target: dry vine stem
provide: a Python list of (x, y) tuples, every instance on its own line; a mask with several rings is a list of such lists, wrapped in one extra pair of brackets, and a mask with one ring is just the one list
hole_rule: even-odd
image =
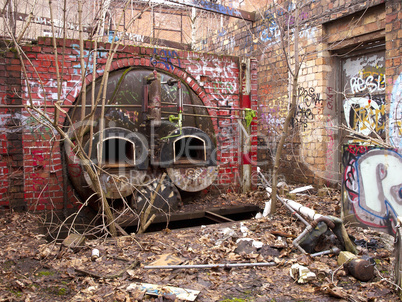
[(138, 234), (145, 232), (145, 231), (153, 221), (156, 217), (154, 213), (148, 220), (148, 217), (152, 208), (157, 195), (166, 176), (166, 172), (164, 172), (161, 177), (157, 186), (155, 190), (151, 195), (151, 197), (147, 209), (141, 213), (140, 222), (140, 226), (138, 232)]

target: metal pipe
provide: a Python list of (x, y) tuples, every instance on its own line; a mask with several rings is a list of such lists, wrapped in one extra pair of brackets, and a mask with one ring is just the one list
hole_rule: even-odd
[(307, 225), (307, 226), (303, 232), (295, 239), (293, 240), (292, 244), (304, 254), (308, 254), (307, 253), (299, 244), (300, 240), (308, 233), (314, 228), (310, 225)]
[[(244, 111), (244, 108), (234, 108), (227, 106), (216, 107), (212, 106), (199, 105), (191, 104), (183, 104), (184, 107), (193, 107), (209, 109), (225, 110), (229, 110)], [(166, 105), (174, 105), (173, 103), (165, 102), (161, 102), (161, 104)]]
[[(288, 208), (291, 213), (293, 214), (307, 226), (311, 225), (298, 213), (293, 209), (277, 195), (277, 199)], [(260, 168), (258, 167), (257, 166), (257, 170), (260, 177), (263, 182), (265, 183), (266, 187), (266, 191), (271, 194), (272, 193), (272, 189), (270, 188), (269, 183), (266, 179), (262, 173)]]
[(312, 224), (307, 226), (305, 230), (295, 239), (293, 240), (292, 244), (297, 248), (303, 253), (307, 253), (299, 244), (299, 243), (304, 236), (308, 233), (312, 231), (317, 226), (318, 222), (322, 221), (326, 223), (329, 228), (333, 229), (335, 228), (335, 224), (333, 223), (329, 217), (325, 216), (321, 216), (314, 220)]
[(322, 217), (319, 217), (313, 221), (315, 226), (321, 221), (325, 222), (330, 229), (334, 229), (335, 228), (335, 224), (329, 217), (325, 216), (320, 216)]
[(312, 254), (309, 255), (312, 257), (313, 257), (329, 254), (339, 254), (341, 250), (337, 247), (334, 247), (329, 250), (327, 250), (319, 252)]
[(234, 108), (222, 106), (222, 107), (207, 106), (201, 105), (188, 104), (184, 104), (184, 106), (192, 107), (196, 107), (210, 109), (227, 110), (233, 110), (242, 111), (245, 109), (241, 108)]
[[(142, 108), (142, 105), (130, 104), (106, 104), (105, 107), (108, 108)], [(29, 107), (26, 105), (8, 105), (0, 104), (0, 108), (24, 108)], [(59, 107), (64, 108), (71, 108), (80, 107), (83, 105), (78, 104), (76, 105), (62, 105)], [(53, 108), (56, 106), (54, 105), (43, 105), (37, 107), (42, 107), (47, 108), (45, 107)], [(85, 107), (90, 108), (91, 108), (92, 105), (90, 104), (86, 104)]]
[(283, 200), (291, 207), (291, 208), (300, 213), (304, 215), (313, 220), (323, 216), (324, 215), (318, 214), (317, 215), (315, 211), (296, 202), (292, 200), (286, 199)]
[(206, 268), (225, 268), (242, 267), (263, 266), (273, 266), (277, 264), (274, 262), (264, 262), (262, 263), (239, 263), (217, 264), (212, 264), (190, 265), (177, 265), (155, 266), (145, 266), (142, 268), (147, 269), (186, 269), (201, 268), (199, 269)]
[[(185, 117), (186, 115), (188, 116), (205, 117), (213, 118), (230, 119), (244, 119), (241, 117), (225, 116), (220, 116), (204, 115), (198, 114), (182, 113)], [(173, 114), (173, 112), (162, 111), (161, 113), (166, 114)]]
[(290, 211), (293, 215), (294, 215), (300, 220), (307, 226), (311, 225), (295, 210), (291, 207), (284, 201), (278, 196), (277, 195), (277, 199), (281, 201)]
[[(229, 110), (242, 111), (245, 109), (240, 108), (222, 107), (218, 107), (208, 106), (189, 104), (183, 104), (184, 107), (193, 107), (209, 109), (224, 110)], [(108, 107), (125, 108), (142, 108), (142, 105), (132, 104), (107, 104), (104, 106)], [(0, 104), (0, 108), (24, 108), (28, 106), (26, 105), (15, 105), (11, 104), (7, 105), (4, 104)], [(70, 108), (79, 107), (83, 106), (80, 104), (76, 104), (78, 105), (60, 105), (61, 108)], [(177, 106), (176, 105), (168, 102), (161, 102), (161, 104), (166, 105), (172, 105), (172, 108)], [(50, 105), (43, 105), (43, 107), (56, 107), (52, 104), (48, 104)], [(90, 107), (93, 105), (87, 104), (86, 103), (85, 107)]]

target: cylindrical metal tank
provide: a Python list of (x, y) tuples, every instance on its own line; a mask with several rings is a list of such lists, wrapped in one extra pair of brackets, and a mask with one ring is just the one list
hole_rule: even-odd
[[(83, 102), (79, 97), (76, 101), (77, 107), (70, 110), (71, 121), (65, 125), (73, 142), (82, 145), (91, 163), (101, 167), (98, 180), (108, 199), (132, 198), (132, 208), (142, 208), (144, 199), (148, 200), (162, 173), (167, 172), (169, 185), (164, 186), (165, 193), (160, 195), (160, 200), (155, 200), (155, 204), (166, 210), (174, 209), (180, 200), (180, 194), (176, 187), (182, 190), (192, 192), (200, 191), (211, 185), (217, 175), (216, 160), (216, 141), (213, 125), (207, 111), (199, 97), (183, 82), (171, 74), (153, 69), (131, 67), (110, 73), (107, 84), (106, 95), (99, 94), (101, 87), (100, 80), (96, 81), (95, 90), (88, 86), (85, 103), (86, 107), (84, 114), (87, 118), (82, 122), (83, 113), (80, 106)], [(74, 145), (65, 147), (67, 171), (72, 184), (83, 200), (93, 195), (94, 186), (78, 157), (74, 155)], [(102, 113), (100, 103), (102, 97), (106, 102), (104, 117), (101, 124)], [(84, 136), (80, 142), (78, 132), (83, 130)], [(102, 123), (104, 128), (100, 129)]]

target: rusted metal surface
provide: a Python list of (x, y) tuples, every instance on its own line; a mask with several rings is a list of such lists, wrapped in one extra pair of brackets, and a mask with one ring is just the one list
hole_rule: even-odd
[[(156, 213), (169, 214), (174, 211), (178, 209), (181, 204), (181, 199), (180, 194), (177, 189), (171, 181), (167, 179), (162, 184), (154, 201), (153, 206), (151, 213)], [(155, 178), (148, 183), (138, 188), (134, 195), (132, 207), (133, 208), (140, 212), (144, 210), (148, 207), (152, 192), (154, 192), (157, 187), (158, 183), (158, 177), (154, 177), (150, 176), (150, 178)]]
[[(133, 200), (141, 195), (138, 191), (145, 190), (142, 194), (146, 197), (152, 186), (153, 180), (150, 175), (162, 173), (167, 166), (160, 163), (173, 159), (170, 174), (172, 180), (171, 185), (165, 187), (174, 195), (166, 194), (162, 196), (173, 203), (164, 211), (174, 209), (180, 201), (180, 195), (175, 186), (191, 192), (200, 191), (211, 185), (217, 174), (216, 168), (207, 166), (216, 164), (216, 157), (212, 151), (215, 147), (215, 135), (213, 125), (207, 109), (195, 93), (183, 82), (166, 72), (151, 69), (131, 67), (110, 73), (105, 97), (108, 101), (105, 111), (104, 121), (105, 129), (101, 137), (99, 130), (100, 106), (95, 111), (94, 122), (91, 126), (94, 135), (90, 136), (89, 126), (83, 139), (84, 148), (92, 161), (104, 169), (100, 174), (99, 179), (108, 199), (116, 199), (133, 196)], [(67, 155), (67, 169), (73, 185), (84, 200), (93, 193), (94, 186), (84, 171), (82, 164), (76, 157), (71, 146), (67, 146), (65, 151)], [(71, 107), (69, 114), (74, 125), (68, 125), (70, 138), (75, 141), (76, 131), (82, 124), (80, 120), (80, 110)], [(179, 119), (180, 123), (169, 122), (169, 116), (177, 116), (179, 106), (183, 113), (189, 115), (183, 120)], [(87, 91), (86, 114), (90, 113), (92, 91)], [(141, 207), (141, 202), (133, 202), (133, 208)], [(99, 145), (102, 145), (102, 158), (98, 155)], [(95, 85), (95, 95), (98, 95), (100, 85)], [(168, 153), (160, 151), (162, 147), (169, 149)], [(176, 171), (176, 167), (184, 167), (187, 169)], [(182, 149), (185, 153), (180, 153), (177, 149)], [(170, 159), (163, 157), (169, 153)], [(161, 111), (162, 101), (165, 108)], [(81, 104), (81, 100), (77, 99), (77, 104)], [(176, 133), (171, 139), (172, 133)], [(103, 137), (102, 143), (99, 138)]]
[(184, 191), (191, 192), (196, 192), (204, 190), (212, 184), (216, 178), (218, 174), (218, 168), (215, 166), (210, 166), (208, 167), (202, 167), (180, 168), (167, 168), (168, 174), (177, 187)]
[(183, 127), (174, 131), (167, 136), (161, 147), (161, 167), (186, 167), (209, 166), (216, 166), (216, 153), (215, 151), (216, 147), (214, 142), (206, 133), (199, 129), (194, 127)]
[(350, 261), (344, 264), (344, 267), (346, 271), (352, 275), (352, 276), (361, 281), (366, 282), (370, 280), (374, 277), (374, 269), (375, 263), (373, 259), (369, 260), (371, 259), (355, 258)]
[(154, 70), (153, 72), (144, 78), (144, 87), (146, 84), (147, 88), (144, 90), (148, 93), (144, 95), (144, 102), (147, 106), (146, 110), (148, 114), (148, 118), (156, 122), (160, 122), (161, 120), (161, 76)]

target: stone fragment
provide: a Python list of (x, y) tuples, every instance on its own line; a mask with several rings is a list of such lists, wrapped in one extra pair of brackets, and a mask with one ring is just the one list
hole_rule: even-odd
[(338, 265), (340, 266), (352, 260), (352, 259), (357, 257), (356, 255), (350, 252), (346, 251), (341, 251), (339, 254), (337, 261)]
[(71, 234), (63, 240), (62, 245), (71, 249), (83, 247), (85, 243), (86, 239), (86, 237), (81, 234)]

